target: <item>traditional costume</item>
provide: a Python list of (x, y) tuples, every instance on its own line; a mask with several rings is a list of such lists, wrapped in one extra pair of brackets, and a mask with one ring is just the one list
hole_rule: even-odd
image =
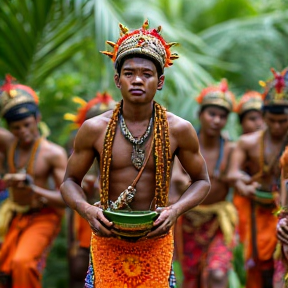
[[(170, 285), (169, 281), (173, 252), (173, 238), (171, 230), (168, 235), (154, 239), (133, 238), (128, 235), (117, 238), (106, 238), (100, 237), (93, 233), (91, 243), (91, 264), (86, 279), (86, 287), (113, 288), (157, 288), (163, 288), (174, 287), (174, 283)], [(121, 103), (119, 103), (114, 111), (107, 128), (102, 154), (100, 160), (101, 187), (100, 198), (101, 205), (105, 210), (110, 209), (114, 210), (127, 208), (132, 200), (136, 191), (135, 185), (136, 179), (119, 197), (115, 202), (109, 201), (109, 175), (112, 158), (112, 147), (117, 125), (120, 121), (121, 131), (127, 140), (132, 143), (134, 152), (131, 159), (136, 169), (140, 170), (138, 179), (146, 164), (138, 147), (153, 132), (153, 140), (150, 148), (149, 155), (153, 153), (155, 161), (156, 180), (155, 195), (155, 204), (159, 207), (164, 207), (168, 205), (168, 195), (171, 167), (171, 161), (168, 124), (165, 109), (154, 101), (154, 116), (145, 134), (137, 140), (129, 132), (121, 113)], [(172, 65), (172, 60), (178, 58), (177, 54), (171, 54), (170, 47), (176, 43), (167, 43), (159, 34), (161, 27), (157, 29), (148, 29), (148, 21), (145, 21), (141, 28), (131, 32), (120, 23), (120, 37), (117, 43), (107, 42), (113, 48), (113, 52), (102, 52), (109, 56), (115, 64), (116, 71), (120, 67), (126, 56), (145, 57), (154, 62), (159, 71), (158, 76), (162, 75), (165, 67)], [(130, 230), (131, 235), (136, 235), (134, 229)], [(137, 228), (145, 226), (136, 223)], [(119, 234), (121, 235), (121, 228)]]
[[(10, 197), (2, 204), (0, 212), (0, 233), (5, 235), (4, 241), (0, 251), (0, 279), (1, 287), (24, 288), (41, 287), (41, 278), (47, 255), (53, 240), (59, 232), (61, 224), (62, 212), (53, 208), (46, 206), (44, 202), (36, 208), (32, 206), (33, 198), (33, 192), (29, 198), (23, 200), (27, 201), (22, 205), (16, 204), (13, 200), (15, 196), (10, 189)], [(39, 114), (38, 103), (38, 98), (35, 92), (30, 87), (19, 84), (12, 83), (13, 78), (7, 75), (5, 84), (0, 89), (0, 98), (1, 116), (8, 122), (19, 121), (32, 115), (36, 118)], [(39, 137), (34, 143), (31, 152), (30, 157), (24, 168), (17, 168), (18, 141), (11, 143), (11, 147), (8, 154), (8, 173), (24, 173), (28, 176), (34, 177), (34, 169), (37, 156), (41, 148), (42, 137)]]
[[(260, 92), (254, 91), (247, 91), (241, 98), (238, 104), (235, 109), (235, 111), (238, 115), (240, 123), (241, 123), (246, 114), (252, 111), (257, 111), (262, 113), (263, 100)], [(249, 199), (238, 194), (239, 193), (234, 193), (233, 198), (233, 202), (238, 212), (239, 221), (237, 226), (237, 230), (239, 235), (240, 242), (244, 244), (245, 235), (246, 230), (247, 232), (247, 222), (250, 222), (250, 217), (248, 220), (247, 215), (242, 213), (243, 206), (249, 206)], [(246, 171), (244, 166), (243, 170)]]
[[(247, 276), (247, 282), (246, 287), (251, 288), (266, 287), (267, 283), (272, 283), (274, 264), (275, 266), (274, 280), (280, 276), (275, 274), (281, 270), (281, 265), (273, 260), (273, 255), (277, 243), (276, 232), (277, 218), (274, 211), (277, 210), (277, 205), (276, 200), (279, 196), (279, 181), (274, 181), (271, 185), (271, 191), (266, 191), (256, 190), (255, 199), (251, 200), (247, 198), (237, 195), (234, 200), (238, 203), (239, 209), (240, 219), (247, 219), (242, 221), (242, 232), (241, 239), (244, 243), (245, 251), (244, 257), (246, 262)], [(263, 102), (262, 111), (268, 111), (275, 114), (286, 114), (288, 107), (288, 74), (286, 69), (282, 73), (278, 73), (271, 69), (274, 75), (274, 79), (270, 80), (266, 83), (262, 82), (260, 84), (266, 88), (262, 96)], [(251, 176), (254, 182), (272, 173), (277, 173), (280, 179), (279, 159), (287, 143), (287, 136), (284, 141), (283, 146), (279, 155), (275, 155), (275, 158), (268, 165), (265, 161), (264, 153), (265, 149), (264, 135), (266, 130), (263, 130), (260, 142), (260, 152), (259, 165), (260, 169), (257, 174)]]
[[(206, 285), (208, 271), (215, 270), (220, 270), (226, 274), (231, 267), (232, 253), (232, 249), (234, 241), (234, 232), (237, 221), (237, 213), (231, 202), (226, 201), (222, 201), (209, 205), (200, 205), (187, 212), (182, 216), (178, 220), (175, 231), (175, 236), (177, 256), (182, 266), (184, 278), (183, 287), (206, 287)], [(227, 82), (224, 78), (218, 86), (213, 86), (203, 89), (197, 98), (201, 111), (210, 106), (219, 107), (229, 112), (233, 111), (235, 103), (235, 98), (231, 91), (229, 91)], [(226, 139), (220, 136), (220, 147), (219, 156), (213, 174), (209, 177), (221, 178), (221, 174), (224, 169), (222, 161), (224, 153), (224, 147)]]

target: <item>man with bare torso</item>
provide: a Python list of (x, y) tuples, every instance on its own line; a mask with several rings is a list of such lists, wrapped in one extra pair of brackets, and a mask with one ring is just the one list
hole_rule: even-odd
[[(89, 224), (86, 220), (73, 210), (69, 209), (67, 214), (68, 216), (68, 248), (69, 250), (68, 255), (69, 277), (69, 288), (83, 288), (89, 263), (89, 259), (90, 243), (92, 231)], [(109, 110), (113, 110), (116, 104), (111, 95), (106, 92), (101, 93), (97, 92), (95, 97), (88, 102), (78, 97), (74, 97), (73, 101), (81, 105), (77, 110), (77, 114), (67, 113), (64, 115), (64, 119), (72, 121), (75, 127), (80, 128), (84, 121), (91, 118), (99, 115)], [(99, 166), (95, 158), (95, 160), (87, 173), (84, 177), (82, 183), (82, 188), (87, 198), (88, 203), (92, 204), (99, 200)], [(74, 130), (67, 149), (70, 156), (73, 151), (73, 142), (76, 134)]]
[[(242, 129), (242, 134), (251, 133), (263, 129), (265, 125), (263, 119), (262, 110), (263, 102), (261, 93), (254, 91), (247, 91), (241, 98), (235, 110), (238, 115), (240, 124)], [(243, 210), (250, 205), (250, 200), (246, 197), (239, 194), (236, 189), (233, 194), (233, 202), (238, 212), (238, 231), (240, 243), (244, 243), (247, 224), (251, 219), (246, 214)], [(246, 168), (248, 167), (243, 167), (243, 172), (247, 173)]]
[[(204, 160), (199, 150), (199, 145), (195, 131), (190, 123), (168, 112), (161, 106), (153, 101), (156, 91), (162, 89), (164, 82), (164, 67), (172, 66), (172, 60), (179, 58), (169, 50), (173, 43), (167, 43), (159, 34), (161, 28), (149, 30), (147, 20), (141, 28), (131, 32), (120, 23), (121, 35), (117, 43), (108, 42), (114, 48), (113, 52), (105, 52), (115, 63), (116, 73), (114, 78), (116, 86), (120, 89), (123, 100), (118, 104), (113, 112), (107, 112), (84, 122), (75, 139), (74, 151), (69, 159), (64, 183), (61, 187), (61, 192), (66, 203), (88, 221), (93, 231), (91, 242), (91, 262), (86, 279), (86, 287), (138, 287), (163, 288), (172, 287), (169, 281), (173, 251), (173, 238), (171, 228), (180, 215), (203, 201), (209, 191), (210, 184)], [(137, 213), (157, 209), (159, 215), (152, 228), (144, 237), (133, 239), (127, 232), (126, 237), (116, 237), (116, 223), (111, 222), (104, 216), (106, 211), (120, 211), (127, 208)], [(193, 182), (175, 204), (167, 207), (171, 165), (176, 154)], [(94, 207), (85, 200), (84, 193), (80, 186), (83, 177), (91, 165), (96, 155), (100, 165), (100, 203)]]
[[(233, 181), (235, 187), (238, 193), (249, 200), (249, 205), (244, 206), (241, 211), (251, 221), (247, 222), (244, 242), (245, 246), (245, 256), (247, 272), (247, 288), (272, 287), (274, 268), (273, 254), (276, 246), (277, 240), (275, 230), (276, 230), (277, 218), (273, 213), (279, 202), (279, 183), (280, 176), (279, 159), (287, 143), (288, 117), (286, 111), (288, 107), (286, 82), (284, 80), (284, 76), (272, 70), (275, 78), (268, 82), (263, 97), (264, 104), (262, 110), (267, 128), (256, 132), (241, 136), (234, 151), (232, 152), (231, 164), (228, 176), (229, 180)], [(242, 174), (244, 166), (246, 174)]]
[[(6, 149), (7, 169), (8, 173), (4, 174), (4, 180), (9, 190), (10, 197), (3, 203), (1, 210), (2, 216), (0, 223), (1, 229), (6, 230), (6, 234), (0, 252), (1, 287), (19, 288), (24, 287), (41, 287), (41, 278), (48, 250), (59, 230), (65, 204), (57, 188), (63, 180), (67, 159), (65, 151), (59, 146), (50, 142), (41, 136), (38, 129), (38, 124), (40, 117), (37, 95), (30, 87), (12, 83), (12, 76), (7, 76), (5, 84), (1, 87), (0, 104), (2, 117), (6, 120), (8, 128), (11, 132), (9, 145)], [(48, 185), (50, 177), (53, 177), (55, 185), (52, 190)]]
[[(200, 150), (207, 164), (209, 174), (211, 181), (211, 191), (204, 201), (197, 207), (184, 214), (178, 221), (175, 232), (177, 257), (181, 261), (184, 278), (182, 287), (188, 288), (213, 287), (227, 287), (228, 279), (228, 272), (231, 266), (233, 237), (234, 228), (236, 220), (236, 212), (231, 204), (225, 200), (229, 190), (229, 184), (225, 178), (226, 169), (233, 146), (231, 142), (227, 141), (221, 134), (221, 130), (225, 127), (229, 113), (233, 110), (234, 96), (228, 89), (227, 82), (223, 79), (219, 86), (213, 86), (203, 89), (197, 99), (200, 105), (199, 117), (201, 126), (198, 135), (200, 146)], [(172, 177), (172, 184), (180, 175), (177, 171), (173, 170)], [(176, 193), (172, 189), (171, 194)]]

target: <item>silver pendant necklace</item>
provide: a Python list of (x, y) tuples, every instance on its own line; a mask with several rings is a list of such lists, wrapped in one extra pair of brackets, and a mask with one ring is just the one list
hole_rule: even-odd
[(143, 165), (145, 158), (145, 149), (140, 147), (142, 146), (147, 139), (151, 133), (153, 124), (154, 113), (153, 112), (149, 122), (149, 123), (145, 132), (141, 137), (137, 138), (133, 137), (126, 124), (123, 116), (120, 111), (119, 117), (120, 121), (120, 128), (123, 135), (133, 146), (133, 148), (131, 156), (131, 161), (134, 166), (137, 170), (140, 170)]

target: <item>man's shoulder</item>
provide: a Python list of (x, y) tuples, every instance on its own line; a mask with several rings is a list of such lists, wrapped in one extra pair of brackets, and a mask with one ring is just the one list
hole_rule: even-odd
[(167, 112), (167, 118), (169, 125), (170, 129), (176, 130), (176, 131), (180, 129), (182, 131), (186, 131), (184, 130), (191, 129), (193, 127), (191, 123), (188, 121), (170, 112)]
[(11, 145), (11, 140), (12, 142), (15, 138), (13, 134), (9, 131), (1, 127), (0, 128), (0, 145), (2, 149), (2, 150), (6, 150), (4, 149)]
[(65, 158), (67, 154), (64, 148), (61, 146), (47, 139), (43, 138), (41, 142), (41, 146), (44, 151), (45, 155), (49, 157), (61, 156), (65, 156)]
[(262, 136), (263, 132), (262, 130), (251, 133), (245, 134), (244, 134), (239, 137), (238, 142), (239, 144), (246, 147), (247, 148), (251, 148), (258, 144)]
[(81, 127), (81, 129), (90, 129), (95, 130), (102, 129), (107, 126), (112, 116), (113, 112), (113, 110), (110, 110), (86, 120)]

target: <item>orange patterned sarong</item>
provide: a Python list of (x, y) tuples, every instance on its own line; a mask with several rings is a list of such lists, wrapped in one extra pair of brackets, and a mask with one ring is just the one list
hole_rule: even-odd
[(173, 253), (173, 239), (172, 230), (170, 233), (164, 237), (152, 239), (141, 239), (135, 242), (126, 241), (122, 239), (100, 237), (93, 234), (91, 244), (92, 262), (94, 273), (94, 287), (109, 288), (169, 288), (169, 279), (171, 268)]

